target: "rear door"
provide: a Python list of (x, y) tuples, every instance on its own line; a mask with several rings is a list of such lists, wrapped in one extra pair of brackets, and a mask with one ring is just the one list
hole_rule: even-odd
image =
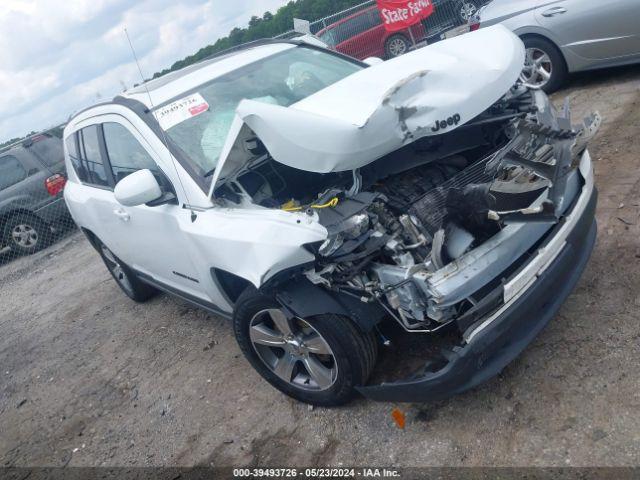
[(635, 0), (540, 0), (536, 12), (536, 19), (542, 26), (551, 31), (562, 46), (569, 49), (574, 53), (586, 59), (602, 61), (625, 56), (640, 56), (640, 0)]

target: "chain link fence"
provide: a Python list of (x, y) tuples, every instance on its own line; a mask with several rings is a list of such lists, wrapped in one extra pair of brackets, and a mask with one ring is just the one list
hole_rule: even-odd
[(19, 257), (36, 253), (74, 231), (76, 227), (66, 207), (63, 197), (63, 191), (66, 181), (66, 176), (60, 127), (51, 131), (36, 134), (0, 150), (0, 267)]
[[(311, 21), (309, 25), (310, 33), (316, 36), (333, 49), (361, 60), (370, 57), (389, 59), (426, 45), (467, 32), (471, 29), (470, 21), (480, 8), (491, 0), (433, 0), (434, 10), (430, 16), (414, 26), (395, 32), (386, 32), (375, 1), (371, 0), (317, 20)], [(292, 30), (275, 38), (290, 38), (299, 34)]]

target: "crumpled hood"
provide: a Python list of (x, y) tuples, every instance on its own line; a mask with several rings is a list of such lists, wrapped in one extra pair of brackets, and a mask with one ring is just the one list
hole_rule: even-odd
[(506, 28), (500, 25), (434, 44), (362, 70), (289, 107), (244, 100), (238, 105), (235, 125), (231, 129), (214, 182), (240, 167), (235, 160), (225, 165), (225, 153), (230, 151), (243, 125), (249, 126), (265, 145), (274, 160), (294, 168), (321, 173), (350, 170), (361, 167), (420, 138), (450, 132), (482, 113), (506, 93), (516, 82), (524, 64), (525, 50), (521, 40)]

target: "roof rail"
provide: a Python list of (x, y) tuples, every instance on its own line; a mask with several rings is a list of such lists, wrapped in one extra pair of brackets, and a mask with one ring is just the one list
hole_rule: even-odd
[[(288, 40), (268, 39), (260, 39), (245, 43), (214, 53), (195, 62), (180, 68), (180, 69), (169, 71), (158, 77), (147, 79), (132, 88), (125, 91), (127, 93), (140, 88), (149, 83), (168, 75), (174, 74), (186, 68), (197, 66), (205, 62), (257, 46), (281, 43), (295, 43)], [(70, 119), (76, 116), (79, 112), (75, 112), (70, 117)]]
[(287, 43), (287, 41), (285, 40), (270, 38), (263, 38), (244, 43), (215, 53), (206, 57), (204, 57), (201, 61), (209, 60), (215, 58), (232, 53), (240, 51), (258, 46), (265, 45), (280, 43)]

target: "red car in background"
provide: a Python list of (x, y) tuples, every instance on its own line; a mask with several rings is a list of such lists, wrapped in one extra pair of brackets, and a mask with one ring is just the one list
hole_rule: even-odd
[(319, 31), (316, 36), (331, 47), (340, 52), (361, 60), (369, 57), (392, 58), (406, 53), (414, 44), (425, 37), (425, 30), (421, 22), (407, 29), (395, 32), (387, 32), (383, 24), (382, 19), (375, 5), (338, 21)]
[(482, 6), (486, 4), (491, 0), (432, 0), (435, 10), (432, 15), (421, 22), (407, 29), (395, 32), (387, 32), (383, 25), (382, 20), (376, 5), (371, 6), (325, 27), (315, 34), (332, 48), (340, 52), (362, 60), (372, 56), (388, 59), (404, 54), (417, 43), (424, 41), (431, 43), (445, 38), (443, 34), (459, 26), (466, 25)]

